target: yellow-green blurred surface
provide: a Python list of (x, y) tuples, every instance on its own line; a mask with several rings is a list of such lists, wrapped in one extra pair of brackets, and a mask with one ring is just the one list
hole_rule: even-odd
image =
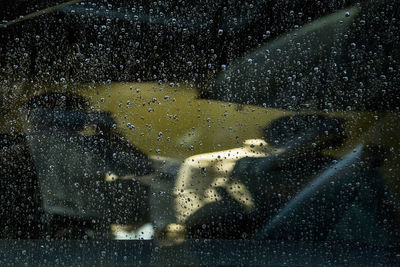
[[(242, 146), (243, 142), (248, 139), (262, 138), (264, 128), (271, 122), (280, 117), (290, 115), (294, 112), (269, 108), (202, 99), (198, 98), (196, 89), (192, 84), (182, 83), (161, 84), (155, 83), (111, 83), (109, 84), (88, 84), (56, 86), (20, 85), (19, 94), (3, 113), (1, 132), (24, 131), (21, 122), (24, 112), (21, 108), (25, 102), (33, 96), (51, 91), (63, 92), (67, 91), (79, 94), (87, 98), (91, 104), (91, 111), (105, 111), (110, 113), (116, 121), (118, 131), (132, 143), (149, 155), (155, 155), (166, 156), (178, 159), (183, 159), (193, 155), (229, 149)], [(325, 112), (321, 111), (320, 114), (345, 118), (346, 142), (340, 149), (325, 152), (339, 157), (361, 143), (384, 143), (389, 147), (398, 147), (398, 124), (399, 112), (384, 113), (343, 111), (339, 112)], [(306, 110), (301, 113), (316, 113)]]
[[(112, 83), (106, 84), (54, 85), (50, 86), (36, 85), (15, 85), (16, 92), (13, 98), (9, 98), (2, 110), (3, 121), (0, 129), (2, 133), (21, 132), (25, 131), (23, 119), (25, 110), (21, 107), (33, 96), (52, 91), (76, 93), (83, 96), (89, 100), (91, 111), (105, 111), (111, 114), (117, 125), (117, 130), (133, 144), (150, 156), (161, 156), (175, 159), (181, 161), (190, 156), (243, 147), (244, 140), (262, 138), (264, 128), (271, 122), (280, 117), (294, 114), (293, 112), (263, 107), (237, 104), (211, 100), (199, 99), (196, 88), (192, 84), (180, 83), (169, 84), (147, 83)], [(391, 187), (398, 191), (400, 168), (398, 157), (400, 153), (400, 112), (356, 112), (352, 111), (330, 112), (319, 111), (324, 115), (344, 118), (346, 122), (344, 126), (346, 139), (343, 145), (335, 149), (327, 149), (325, 153), (335, 157), (343, 156), (360, 144), (378, 144), (382, 145), (391, 151), (385, 159), (384, 164), (381, 169)], [(316, 112), (306, 110), (301, 113), (308, 114)]]

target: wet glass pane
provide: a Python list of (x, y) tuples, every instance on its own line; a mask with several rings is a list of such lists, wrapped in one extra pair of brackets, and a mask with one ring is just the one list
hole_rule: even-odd
[[(124, 265), (314, 265), (318, 264), (351, 265), (377, 264), (394, 265), (399, 261), (400, 83), (399, 2), (394, 0), (364, 1), (283, 1), (279, 0), (223, 1), (139, 1), (111, 0), (75, 1), (17, 0), (13, 2), (1, 1), (0, 21), (0, 224), (0, 250), (14, 249), (0, 257), (0, 264), (57, 265), (83, 264)], [(92, 245), (93, 253), (82, 253)], [(40, 251), (41, 245), (46, 247), (47, 254)]]

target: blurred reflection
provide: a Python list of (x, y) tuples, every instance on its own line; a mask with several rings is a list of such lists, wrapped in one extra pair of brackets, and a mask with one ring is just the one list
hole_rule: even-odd
[(390, 191), (378, 169), (382, 165), (386, 149), (380, 145), (367, 144), (359, 146), (342, 158), (325, 169), (310, 182), (271, 219), (265, 222), (255, 237), (256, 239), (304, 240), (348, 240), (373, 244), (388, 244), (398, 238), (396, 232), (399, 224), (394, 213), (396, 208), (387, 201), (392, 197), (388, 197)]
[(179, 173), (175, 189), (177, 222), (186, 226), (189, 236), (194, 237), (219, 238), (244, 238), (255, 230), (272, 215), (277, 213), (280, 207), (287, 202), (311, 179), (331, 163), (333, 159), (322, 153), (324, 149), (340, 145), (344, 138), (341, 120), (317, 115), (296, 115), (279, 118), (266, 127), (264, 134), (264, 140), (249, 140), (241, 148), (189, 157), (184, 163)]
[[(73, 94), (51, 93), (33, 98), (27, 105), (29, 129), (28, 140), (31, 153), (37, 172), (44, 211), (46, 215), (45, 222), (49, 228), (50, 235), (57, 237), (73, 236), (78, 237), (85, 228), (95, 227), (101, 234), (108, 234), (108, 224), (113, 223), (127, 223), (140, 225), (150, 220), (147, 207), (149, 188), (134, 179), (126, 180), (111, 178), (126, 175), (140, 176), (149, 174), (153, 172), (152, 164), (146, 155), (131, 145), (114, 130), (115, 122), (108, 113), (87, 113), (88, 102), (81, 97)], [(81, 225), (81, 231), (70, 230), (72, 225)]]
[(275, 151), (263, 140), (259, 139), (251, 139), (244, 142), (243, 147), (239, 148), (193, 156), (186, 159), (179, 171), (174, 192), (177, 198), (176, 211), (177, 221), (183, 225), (188, 218), (206, 204), (221, 200), (221, 195), (217, 192), (217, 188), (222, 188), (234, 199), (239, 202), (249, 211), (254, 208), (254, 202), (252, 197), (246, 186), (235, 179), (229, 179), (236, 162), (240, 159), (246, 157), (263, 157)]

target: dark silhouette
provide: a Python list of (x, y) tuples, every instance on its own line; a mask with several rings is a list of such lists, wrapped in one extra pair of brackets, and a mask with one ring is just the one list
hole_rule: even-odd
[[(87, 111), (88, 103), (85, 99), (75, 94), (51, 93), (32, 98), (27, 104), (28, 112), (28, 119), (31, 127), (28, 133), (28, 141), (32, 157), (36, 167), (44, 211), (46, 215), (47, 224), (52, 235), (63, 237), (79, 235), (79, 231), (68, 229), (74, 224), (94, 226), (101, 232), (111, 223), (126, 223), (139, 224), (148, 221), (148, 200), (149, 188), (136, 180), (118, 180), (114, 182), (106, 182), (104, 176), (108, 173), (120, 176), (129, 175), (139, 176), (148, 174), (153, 171), (151, 163), (145, 154), (141, 152), (115, 131), (115, 122), (109, 114), (103, 112), (91, 113)], [(92, 126), (95, 134), (88, 136), (79, 133), (87, 126)]]
[(248, 157), (238, 160), (231, 175), (235, 179), (244, 184), (251, 193), (254, 199), (255, 207), (251, 213), (247, 212), (233, 199), (229, 199), (226, 194), (224, 201), (212, 203), (207, 205), (194, 214), (188, 220), (189, 236), (212, 238), (248, 238), (267, 220), (275, 214), (308, 183), (311, 179), (330, 166), (333, 159), (322, 154), (323, 149), (340, 145), (344, 139), (342, 120), (318, 115), (297, 115), (279, 118), (264, 129), (264, 137), (267, 142), (277, 149), (283, 149), (283, 152), (263, 158), (252, 158)]

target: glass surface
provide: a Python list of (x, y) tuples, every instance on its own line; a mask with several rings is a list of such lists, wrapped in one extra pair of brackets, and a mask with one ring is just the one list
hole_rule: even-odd
[[(346, 264), (346, 258), (361, 266), (367, 258), (351, 256), (355, 253), (367, 254), (377, 246), (376, 258), (366, 264), (393, 264), (398, 258), (400, 215), (400, 164), (400, 77), (399, 2), (394, 0), (366, 1), (283, 1), (279, 0), (219, 1), (74, 1), (17, 0), (13, 2), (2, 1), (0, 32), (0, 224), (1, 251), (9, 245), (26, 253), (0, 257), (0, 263), (9, 263), (7, 259), (41, 265), (46, 256), (35, 250), (41, 244), (72, 247), (65, 251), (55, 249), (52, 254), (86, 264), (99, 263), (97, 258), (75, 258), (73, 246), (82, 241), (98, 241), (104, 244), (103, 264), (126, 263), (164, 265), (163, 259), (169, 257), (171, 265), (300, 264), (326, 264), (328, 259), (317, 256), (329, 247), (337, 261), (329, 264)], [(133, 240), (152, 251), (158, 260), (143, 258), (138, 262), (129, 249), (126, 256), (116, 253), (129, 247), (136, 251), (139, 245), (125, 245), (114, 240)], [(254, 254), (251, 260), (246, 253), (237, 263), (227, 256), (235, 247)], [(272, 250), (291, 254), (276, 262)]]

